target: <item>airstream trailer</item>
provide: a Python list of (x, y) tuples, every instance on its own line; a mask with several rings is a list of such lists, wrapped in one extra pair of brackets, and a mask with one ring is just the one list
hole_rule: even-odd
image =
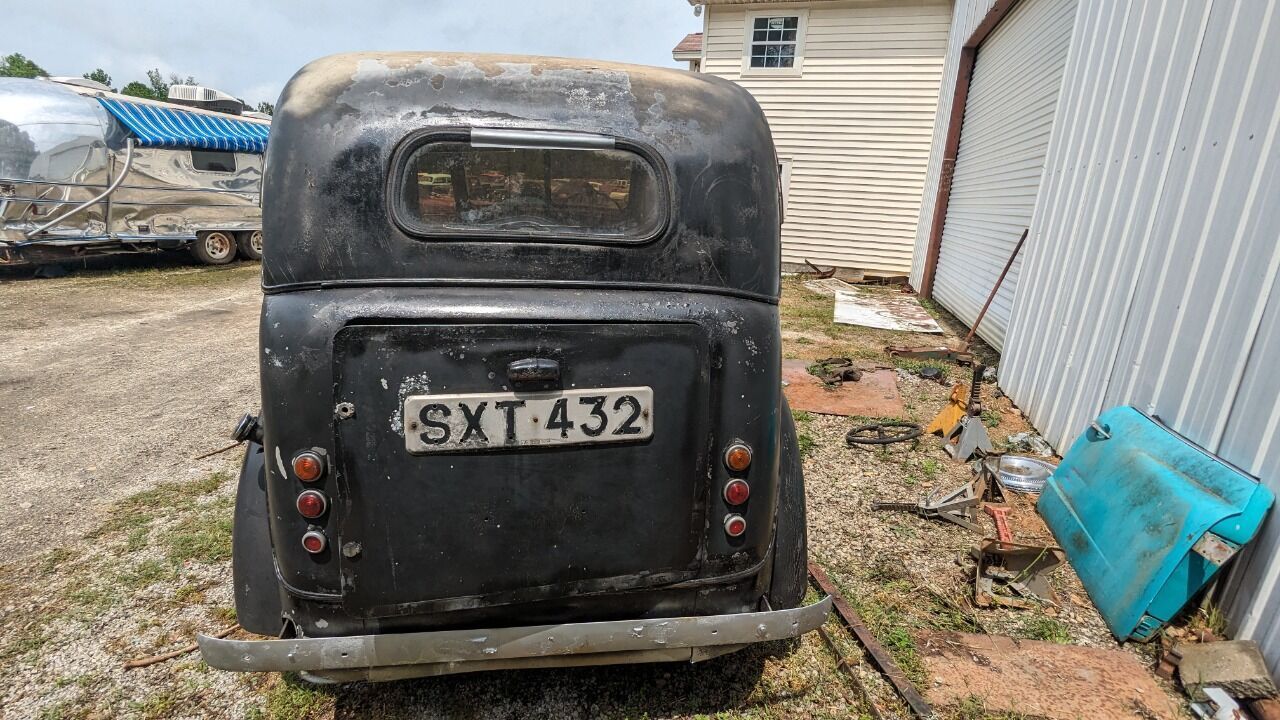
[(58, 262), (98, 254), (189, 248), (202, 263), (225, 264), (239, 256), (260, 260), (262, 244), (260, 189), (269, 122), (120, 95), (96, 88), (87, 82), (72, 83), (37, 79), (0, 78), (0, 266)]

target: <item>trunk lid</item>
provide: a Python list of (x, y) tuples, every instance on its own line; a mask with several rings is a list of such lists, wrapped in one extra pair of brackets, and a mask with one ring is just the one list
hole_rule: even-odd
[[(700, 325), (689, 323), (518, 323), (509, 324), (367, 324), (346, 326), (335, 337), (335, 402), (354, 402), (356, 414), (335, 424), (340, 496), (333, 509), (340, 537), (344, 604), (353, 615), (380, 616), (462, 609), (664, 585), (698, 576), (706, 525), (710, 379), (707, 336)], [(507, 376), (510, 363), (532, 359), (553, 361), (560, 379), (515, 386)], [(514, 417), (539, 431), (528, 435), (538, 445), (520, 446), (508, 442), (505, 410), (497, 407), (513, 389), (525, 404)], [(463, 445), (432, 445), (448, 432), (452, 442), (468, 430), (463, 414), (475, 414), (484, 402), (485, 424), (471, 417), (474, 428)], [(616, 388), (601, 404), (586, 390)], [(553, 399), (560, 390), (569, 396), (557, 410)], [(594, 436), (575, 429), (608, 425)], [(478, 443), (481, 427), (488, 442)]]

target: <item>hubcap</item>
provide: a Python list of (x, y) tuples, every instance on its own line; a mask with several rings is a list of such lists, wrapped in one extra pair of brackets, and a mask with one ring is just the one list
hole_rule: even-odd
[(261, 254), (263, 250), (263, 236), (261, 231), (254, 231), (250, 237), (250, 245), (254, 252)]
[(205, 242), (206, 250), (210, 257), (216, 259), (220, 259), (228, 256), (231, 252), (233, 246), (229, 237), (221, 233), (210, 233), (206, 238)]

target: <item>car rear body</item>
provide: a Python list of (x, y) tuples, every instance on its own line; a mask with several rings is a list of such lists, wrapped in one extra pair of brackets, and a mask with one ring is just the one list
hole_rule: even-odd
[[(741, 645), (716, 640), (705, 617), (757, 630), (751, 641), (790, 636), (811, 628), (824, 607), (813, 606), (801, 622), (768, 605), (786, 425), (780, 387), (778, 170), (766, 122), (750, 95), (731, 83), (677, 71), (541, 58), (396, 53), (335, 56), (308, 65), (286, 87), (273, 124), (264, 189), (267, 246), (261, 328), (262, 444), (252, 446), (240, 492), (265, 497), (264, 524), (258, 552), (237, 547), (237, 602), (250, 630), (292, 638), (386, 638), (435, 646), (458, 642), (449, 632), (539, 626), (563, 628), (539, 657), (592, 656), (592, 663), (672, 658), (670, 648), (628, 645), (682, 617), (691, 634), (669, 636), (689, 660)], [(529, 663), (514, 646), (478, 656), (401, 664), (398, 673), (375, 672), (384, 663), (366, 652), (354, 669), (325, 649), (298, 668), (320, 679), (382, 678)], [(229, 660), (246, 647), (207, 640), (205, 658), (231, 669), (281, 669), (269, 663)], [(291, 465), (301, 452), (322, 458), (323, 475), (305, 483)], [(307, 489), (325, 497), (323, 513), (304, 518), (295, 501)], [(631, 641), (602, 639), (609, 621), (636, 621)], [(750, 467), (734, 472), (724, 462), (728, 447), (749, 447)], [(750, 499), (732, 504), (724, 486), (735, 478), (748, 482)], [(322, 537), (322, 551), (303, 548), (308, 532)]]

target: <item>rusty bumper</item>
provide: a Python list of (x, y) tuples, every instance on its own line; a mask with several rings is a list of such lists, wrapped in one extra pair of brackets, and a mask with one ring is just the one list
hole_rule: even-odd
[(822, 625), (831, 609), (830, 596), (795, 609), (725, 615), (547, 625), (493, 629), (459, 630), (338, 637), (265, 640), (232, 640), (197, 636), (202, 656), (210, 666), (224, 670), (298, 672), (311, 681), (344, 682), (363, 680), (387, 680), (505, 668), (592, 665), (663, 661), (697, 661), (735, 650), (752, 643), (797, 637)]

